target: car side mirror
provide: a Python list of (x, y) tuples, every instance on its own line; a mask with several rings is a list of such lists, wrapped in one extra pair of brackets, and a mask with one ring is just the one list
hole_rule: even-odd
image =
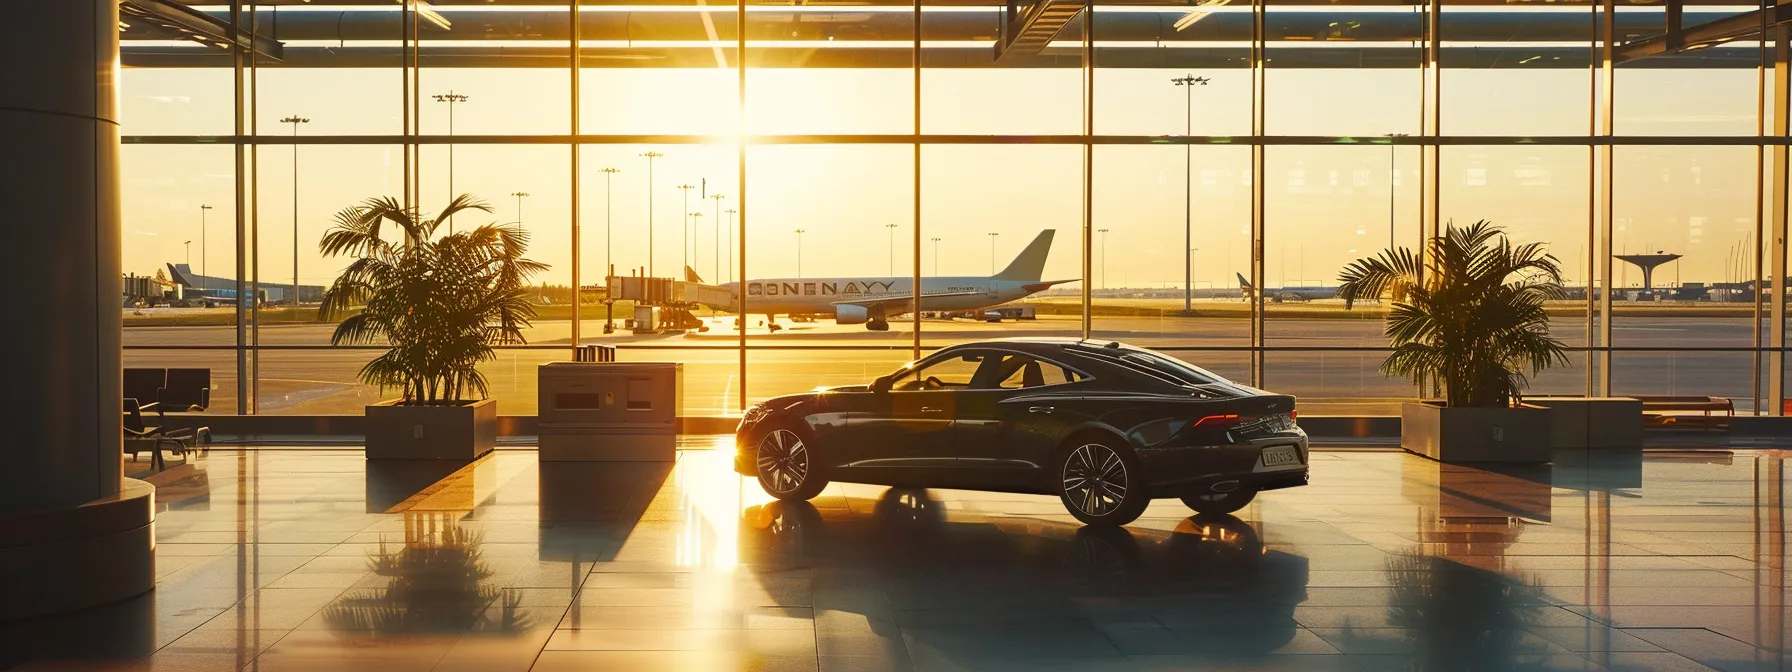
[(870, 391), (878, 393), (889, 392), (892, 388), (895, 377), (895, 374), (890, 374), (881, 376), (874, 380), (870, 387)]

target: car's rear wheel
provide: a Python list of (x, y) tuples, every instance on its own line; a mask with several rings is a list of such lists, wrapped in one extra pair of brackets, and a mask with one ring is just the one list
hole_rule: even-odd
[(791, 424), (779, 423), (772, 425), (761, 433), (756, 443), (756, 473), (762, 488), (773, 497), (787, 501), (805, 501), (817, 495), (828, 485), (826, 478), (821, 474), (816, 456), (804, 432)]
[(1212, 492), (1186, 496), (1181, 498), (1182, 502), (1191, 509), (1202, 514), (1229, 514), (1239, 510), (1251, 502), (1254, 498), (1256, 490), (1240, 489), (1224, 493)]
[(1088, 525), (1121, 526), (1136, 520), (1149, 504), (1150, 500), (1137, 460), (1127, 448), (1115, 445), (1112, 439), (1089, 437), (1071, 443), (1062, 453), (1057, 463), (1061, 501), (1073, 517)]

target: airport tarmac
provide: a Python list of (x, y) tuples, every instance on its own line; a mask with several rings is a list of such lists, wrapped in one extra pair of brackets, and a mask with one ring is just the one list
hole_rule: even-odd
[[(749, 401), (830, 385), (863, 383), (912, 359), (910, 322), (893, 323), (892, 332), (869, 332), (860, 325), (782, 322), (786, 329), (766, 334), (758, 316), (751, 321), (746, 391)], [(282, 324), (260, 328), (260, 413), (351, 414), (381, 397), (377, 389), (358, 383), (356, 373), (379, 350), (326, 348), (333, 324)], [(1406, 380), (1385, 378), (1379, 370), (1384, 351), (1270, 351), (1266, 357), (1265, 388), (1299, 396), (1306, 414), (1396, 415), (1400, 401), (1413, 395)], [(685, 414), (699, 415), (737, 412), (741, 381), (736, 334), (726, 328), (732, 318), (712, 320), (707, 334), (602, 335), (603, 320), (582, 320), (581, 342), (617, 345), (623, 361), (675, 361), (685, 363)], [(1752, 408), (1752, 354), (1747, 352), (1615, 353), (1614, 390), (1623, 394), (1708, 394), (1735, 398), (1739, 412)], [(1235, 380), (1249, 381), (1249, 321), (1233, 319), (1100, 317), (1093, 322), (1093, 335), (1161, 349)], [(220, 327), (131, 327), (124, 330), (125, 366), (210, 367), (214, 373), (213, 412), (236, 412), (234, 328)], [(1626, 347), (1749, 347), (1752, 337), (1748, 318), (1620, 316), (1614, 326), (1614, 345)], [(1384, 347), (1380, 319), (1272, 319), (1266, 323), (1266, 345), (1276, 348)], [(534, 414), (536, 366), (570, 358), (565, 348), (500, 349), (498, 359), (483, 368), (502, 414)], [(935, 347), (973, 340), (1019, 336), (1077, 336), (1081, 321), (1075, 317), (1043, 316), (1037, 320), (1001, 322), (923, 320), (923, 346)], [(1533, 381), (1532, 393), (1584, 394), (1586, 356), (1573, 352), (1569, 366), (1547, 371)], [(538, 323), (527, 332), (532, 346), (569, 345), (572, 323), (563, 320)], [(1558, 319), (1552, 331), (1570, 347), (1585, 343), (1584, 319)], [(1178, 348), (1241, 348), (1237, 350), (1182, 350)]]

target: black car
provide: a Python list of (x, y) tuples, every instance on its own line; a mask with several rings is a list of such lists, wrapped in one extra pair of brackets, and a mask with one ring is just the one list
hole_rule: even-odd
[(1294, 398), (1240, 385), (1177, 359), (1121, 343), (1063, 339), (1014, 339), (968, 343), (945, 348), (864, 386), (837, 387), (772, 399), (748, 409), (737, 431), (736, 472), (757, 477), (766, 492), (781, 500), (806, 500), (820, 494), (828, 481), (1058, 495), (1072, 516), (1091, 525), (1123, 525), (1136, 519), (1153, 498), (1179, 498), (1198, 513), (1228, 513), (1244, 507), (1257, 492), (1307, 484), (1308, 437), (1295, 423)]

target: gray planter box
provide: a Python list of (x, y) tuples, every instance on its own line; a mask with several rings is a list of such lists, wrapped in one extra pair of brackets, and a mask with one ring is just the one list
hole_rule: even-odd
[(1552, 410), (1552, 438), (1556, 448), (1589, 448), (1640, 451), (1643, 443), (1642, 403), (1636, 399), (1619, 397), (1526, 397), (1524, 403)]
[(468, 461), (482, 456), (493, 449), (497, 434), (497, 412), (495, 400), (486, 399), (458, 405), (420, 406), (400, 406), (385, 402), (365, 407), (366, 431), (365, 455), (369, 459), (442, 459)]
[(1478, 462), (1542, 463), (1551, 461), (1551, 410), (1538, 407), (1488, 408), (1446, 407), (1440, 402), (1407, 402), (1402, 409), (1401, 446), (1407, 451), (1436, 460), (1453, 463)]

